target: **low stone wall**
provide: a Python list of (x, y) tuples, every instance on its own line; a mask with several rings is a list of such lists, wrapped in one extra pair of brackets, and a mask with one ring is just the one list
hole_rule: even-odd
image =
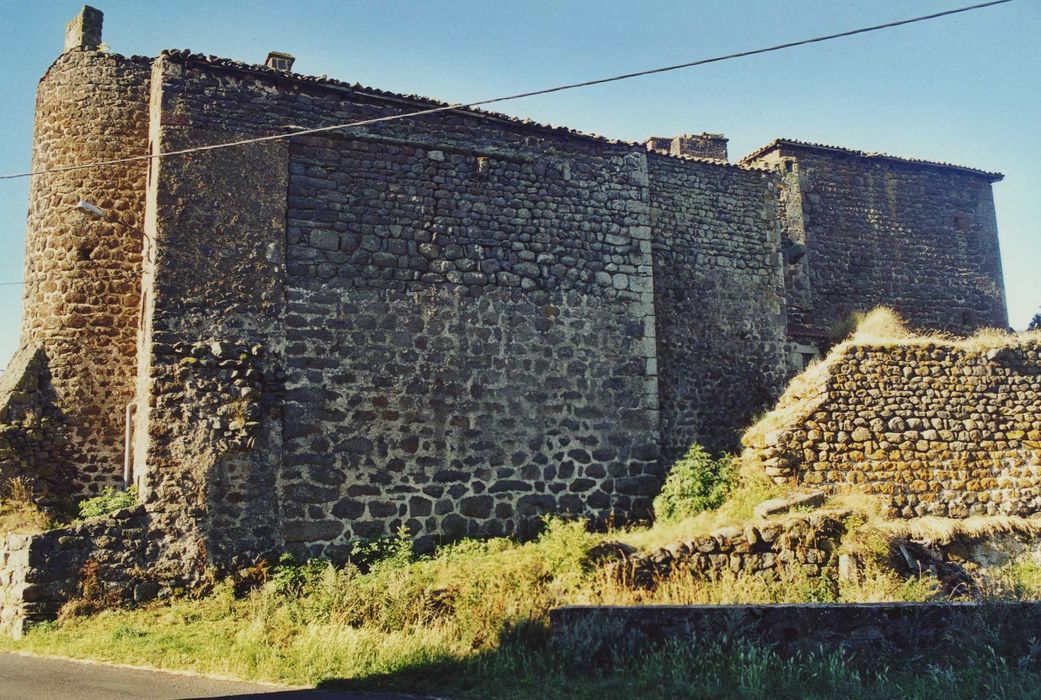
[(0, 543), (0, 633), (20, 637), (32, 624), (55, 618), (63, 605), (73, 598), (82, 598), (87, 605), (111, 605), (126, 600), (141, 602), (153, 598), (176, 581), (183, 579), (181, 572), (161, 570), (154, 565), (159, 558), (159, 546), (155, 538), (149, 538), (149, 517), (142, 505), (77, 525), (36, 534), (9, 534)]
[(630, 585), (650, 589), (660, 580), (679, 570), (686, 569), (701, 577), (717, 576), (727, 572), (772, 575), (799, 572), (811, 576), (820, 576), (846, 531), (844, 520), (846, 512), (825, 512), (792, 517), (783, 521), (748, 524), (742, 528), (728, 527), (647, 553), (631, 555), (611, 564), (613, 575)]
[(1041, 511), (1041, 336), (1031, 334), (1020, 338), (1010, 337), (1006, 345), (989, 348), (969, 341), (944, 343), (918, 339), (882, 344), (849, 344), (840, 346), (811, 377), (798, 391), (789, 390), (778, 406), (780, 428), (765, 435), (760, 444), (749, 444), (774, 480), (823, 487), (850, 486), (887, 497), (890, 517), (996, 515), (1027, 515)]
[(550, 612), (554, 639), (565, 643), (570, 635), (608, 634), (629, 640), (659, 641), (671, 637), (707, 639), (713, 637), (748, 638), (771, 645), (783, 655), (812, 651), (859, 653), (876, 659), (897, 656), (905, 660), (926, 653), (930, 656), (963, 650), (967, 636), (1007, 658), (1029, 657), (1041, 618), (1041, 602), (1016, 602), (1012, 603), (907, 603), (651, 606), (616, 607), (600, 606), (567, 606)]

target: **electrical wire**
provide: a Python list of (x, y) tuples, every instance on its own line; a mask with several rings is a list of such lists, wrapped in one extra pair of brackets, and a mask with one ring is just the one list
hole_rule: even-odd
[(168, 157), (286, 139), (294, 137), (380, 123), (450, 111), (459, 110), (619, 81), (756, 55), (882, 30), (990, 7), (1007, 3), (1013, 0), (993, 0), (991, 1), (916, 17), (790, 42), (662, 67), (644, 70), (498, 97), (463, 103), (458, 103), (422, 110), (334, 125), (299, 130), (292, 132), (219, 143), (164, 152), (4, 175), (0, 175), (0, 181), (46, 174), (72, 171)]

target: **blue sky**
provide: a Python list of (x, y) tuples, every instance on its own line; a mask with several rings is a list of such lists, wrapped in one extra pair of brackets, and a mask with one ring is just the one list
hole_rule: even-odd
[[(500, 111), (623, 139), (701, 131), (725, 132), (734, 159), (777, 137), (789, 137), (920, 158), (948, 161), (1005, 173), (995, 192), (1011, 325), (1022, 329), (1041, 305), (1041, 69), (1041, 1), (1017, 0), (1006, 5), (876, 33), (661, 75), (498, 105)], [(601, 2), (526, 0), (517, 3), (488, 0), (271, 1), (181, 0), (175, 3), (134, 0), (95, 0), (105, 15), (104, 39), (116, 53), (154, 55), (164, 48), (181, 48), (259, 64), (271, 49), (296, 55), (295, 71), (453, 101), (466, 101), (733, 52), (971, 4), (971, 0), (734, 0), (730, 2), (629, 0)], [(5, 50), (0, 78), (0, 174), (28, 169), (36, 82), (61, 50), (65, 25), (83, 3), (70, 0), (0, 0), (0, 39)], [(21, 279), (28, 180), (0, 181), (0, 282), (17, 282)], [(15, 284), (0, 284), (0, 364), (17, 348), (22, 288)]]

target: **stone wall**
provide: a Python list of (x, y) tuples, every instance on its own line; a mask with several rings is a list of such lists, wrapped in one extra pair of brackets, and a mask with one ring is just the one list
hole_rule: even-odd
[(741, 432), (755, 414), (780, 394), (786, 376), (784, 290), (780, 262), (776, 199), (777, 177), (770, 173), (648, 153), (658, 362), (663, 452), (669, 461), (678, 458), (696, 441), (712, 451), (733, 450)]
[(612, 564), (612, 575), (627, 585), (653, 589), (662, 580), (680, 571), (690, 571), (695, 577), (714, 578), (726, 574), (746, 574), (768, 576), (800, 575), (814, 577), (822, 575), (846, 531), (844, 520), (848, 513), (833, 511), (823, 511), (774, 521), (750, 522), (741, 527), (727, 527), (649, 552), (632, 555)]
[(767, 645), (783, 656), (841, 652), (857, 663), (898, 662), (904, 664), (916, 658), (934, 659), (942, 655), (957, 659), (964, 653), (966, 637), (1012, 663), (1033, 659), (1037, 625), (1041, 623), (1041, 604), (1033, 601), (988, 603), (893, 603), (664, 606), (567, 606), (549, 612), (554, 639), (566, 645), (572, 635), (588, 646), (590, 635), (613, 635), (604, 642), (625, 640), (627, 649), (644, 641), (659, 643), (670, 638), (687, 643), (708, 643), (719, 638), (732, 641), (736, 638)]
[(916, 162), (843, 149), (780, 141), (747, 161), (776, 167), (785, 173), (786, 238), (793, 244), (805, 244), (805, 259), (788, 270), (794, 323), (827, 331), (854, 311), (865, 312), (881, 304), (895, 309), (915, 328), (967, 333), (982, 327), (1008, 327), (991, 184), (1002, 176), (954, 166)]
[(0, 541), (0, 633), (18, 637), (33, 624), (55, 618), (63, 605), (73, 598), (79, 598), (87, 605), (106, 607), (132, 601), (139, 602), (150, 600), (185, 578), (180, 567), (162, 564), (158, 543), (150, 529), (150, 520), (142, 506), (126, 509), (77, 525), (37, 534), (6, 534)]
[[(21, 341), (23, 347), (41, 347), (48, 363), (54, 410), (65, 424), (64, 442), (45, 456), (27, 452), (40, 474), (61, 471), (73, 477), (56, 486), (68, 495), (81, 495), (120, 483), (122, 477), (124, 412), (132, 398), (140, 301), (139, 285), (146, 167), (142, 161), (111, 166), (54, 173), (32, 177), (26, 241), (25, 291)], [(143, 154), (147, 151), (147, 86), (150, 61), (75, 48), (59, 57), (40, 82), (37, 97), (32, 166), (34, 170)], [(107, 218), (98, 219), (75, 207), (83, 199), (102, 209)]]
[(0, 379), (0, 494), (5, 492), (11, 480), (20, 479), (26, 482), (37, 498), (49, 505), (55, 505), (65, 500), (75, 476), (73, 465), (63, 458), (68, 452), (68, 430), (57, 408), (46, 357), (40, 347), (22, 347), (12, 358)]
[(904, 517), (931, 515), (958, 517), (979, 514), (1035, 514), (1041, 507), (1041, 343), (1035, 333), (988, 345), (981, 341), (947, 342), (918, 339), (875, 344), (844, 343), (780, 401), (775, 428), (761, 438), (751, 440), (769, 474), (780, 482), (795, 482), (825, 487), (849, 486), (886, 497), (890, 515)]
[[(199, 504), (174, 530), (202, 529), (208, 557), (282, 547), (341, 559), (351, 537), (383, 534), (403, 524), (432, 545), (434, 538), (514, 532), (545, 511), (564, 510), (597, 516), (646, 514), (658, 485), (655, 353), (645, 156), (634, 148), (476, 116), (454, 114), (397, 125), (385, 132), (293, 139), (288, 153), (270, 146), (253, 149), (253, 158), (287, 159), (230, 164), (226, 153), (164, 160), (155, 171), (150, 199), (160, 253), (144, 284), (150, 320), (147, 380), (140, 382), (137, 463), (149, 502)], [(157, 62), (153, 79), (155, 142), (167, 150), (282, 128), (377, 116), (401, 109), (395, 100), (270, 76), (170, 53)], [(263, 347), (259, 412), (253, 448), (225, 453), (206, 414), (224, 401), (192, 389), (172, 347), (202, 338)], [(191, 199), (189, 193), (223, 192), (218, 201)], [(265, 213), (248, 223), (240, 212), (259, 208)]]
[[(440, 148), (326, 137), (293, 139), (288, 224), (286, 450), (283, 479), (286, 497), (287, 543), (318, 538), (338, 542), (407, 527), (415, 534), (446, 537), (516, 534), (543, 512), (560, 511), (606, 518), (612, 514), (647, 515), (658, 484), (655, 469), (657, 432), (649, 230), (646, 225), (646, 171), (627, 147), (548, 140), (508, 154), (460, 151), (445, 134)], [(504, 141), (475, 124), (473, 140)]]
[[(281, 546), (281, 509), (277, 481), (282, 454), (281, 396), (284, 296), (285, 203), (288, 172), (287, 143), (279, 142), (255, 147), (196, 153), (154, 161), (147, 196), (149, 234), (156, 246), (154, 260), (146, 261), (143, 280), (145, 319), (140, 350), (133, 472), (161, 536), (164, 555), (189, 567), (210, 564), (230, 567), (238, 555), (246, 559)], [(235, 103), (228, 99), (225, 112), (195, 107), (193, 100), (212, 105), (219, 80), (204, 73), (190, 74), (183, 64), (162, 57), (153, 63), (150, 124), (152, 149), (167, 151), (258, 135), (274, 121), (288, 123), (286, 115), (266, 115), (261, 104), (251, 108), (255, 122), (235, 121)], [(242, 103), (254, 97), (245, 87), (240, 93)]]

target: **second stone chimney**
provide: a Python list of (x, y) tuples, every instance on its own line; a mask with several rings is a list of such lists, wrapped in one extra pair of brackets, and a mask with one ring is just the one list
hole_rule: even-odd
[(266, 59), (265, 66), (272, 69), (287, 72), (291, 71), (295, 60), (293, 55), (286, 53), (273, 51), (269, 53)]
[(645, 143), (648, 150), (674, 155), (713, 159), (725, 161), (728, 159), (727, 147), (728, 139), (722, 134), (702, 133), (697, 135), (686, 134), (677, 136), (670, 139), (662, 137), (651, 137)]
[(81, 10), (66, 26), (66, 32), (64, 50), (66, 52), (78, 49), (89, 50), (98, 50), (102, 42), (103, 13), (98, 9), (85, 5)]

